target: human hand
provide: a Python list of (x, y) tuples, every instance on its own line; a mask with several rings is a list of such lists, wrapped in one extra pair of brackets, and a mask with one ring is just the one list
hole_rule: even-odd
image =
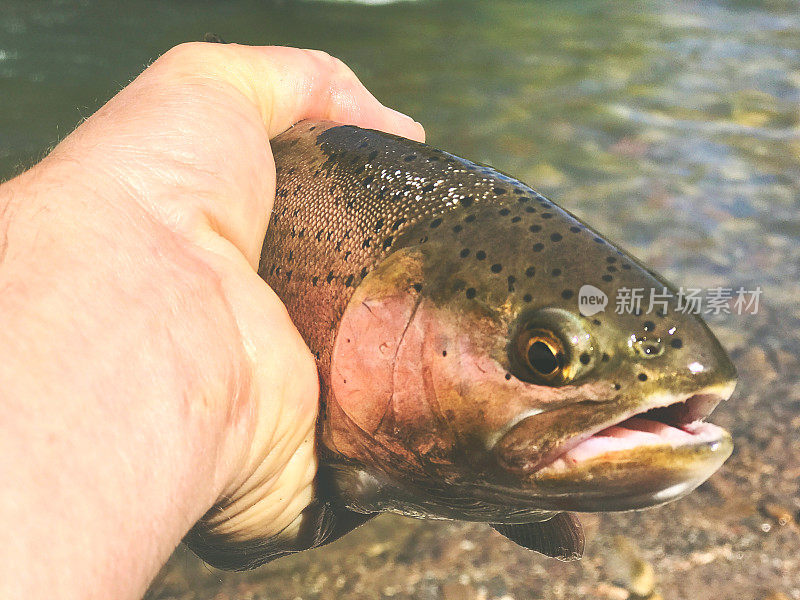
[[(311, 498), (316, 465), (314, 439), (318, 389), (315, 363), (279, 300), (255, 272), (275, 191), (275, 168), (268, 140), (303, 118), (319, 118), (383, 130), (422, 141), (425, 132), (415, 121), (380, 105), (342, 63), (318, 51), (197, 43), (172, 48), (58, 145), (38, 166), (0, 187), (0, 232), (7, 231), (0, 281), (6, 291), (0, 303), (12, 326), (0, 338), (0, 348), (7, 358), (0, 371), (5, 398), (1, 417), (12, 433), (0, 447), (13, 476), (18, 469), (21, 486), (0, 499), (0, 508), (23, 535), (0, 554), (0, 564), (25, 569), (35, 562), (47, 564), (47, 573), (33, 571), (14, 584), (33, 595), (44, 586), (85, 597), (136, 597), (193, 522), (219, 501), (226, 507), (225, 529), (256, 529), (265, 537), (292, 527)], [(24, 474), (36, 471), (40, 477), (30, 482)]]

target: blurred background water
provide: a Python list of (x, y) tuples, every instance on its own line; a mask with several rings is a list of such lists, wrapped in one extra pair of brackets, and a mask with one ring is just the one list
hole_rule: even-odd
[(737, 364), (741, 382), (732, 400), (717, 409), (713, 420), (733, 431), (737, 449), (723, 469), (687, 499), (647, 512), (584, 517), (589, 541), (583, 562), (564, 564), (519, 550), (481, 525), (422, 522), (385, 515), (331, 546), (286, 559), (247, 574), (227, 574), (210, 569), (180, 548), (149, 591), (150, 598), (484, 598), (800, 599), (800, 368), (800, 2), (785, 0), (565, 2), (452, 0), (407, 2), (129, 1), (0, 0), (0, 181), (24, 169), (170, 46), (216, 31), (229, 41), (321, 48), (345, 60), (381, 101), (414, 116), (426, 126), (429, 143), (515, 175), (587, 221), (681, 286), (704, 288), (719, 286), (763, 290), (757, 315), (713, 314), (708, 319)]

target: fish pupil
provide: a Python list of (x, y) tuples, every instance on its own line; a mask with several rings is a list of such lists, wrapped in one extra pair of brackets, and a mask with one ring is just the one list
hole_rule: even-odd
[(537, 341), (530, 345), (528, 352), (528, 360), (530, 365), (538, 372), (545, 375), (553, 373), (558, 367), (558, 359), (549, 346), (541, 341)]

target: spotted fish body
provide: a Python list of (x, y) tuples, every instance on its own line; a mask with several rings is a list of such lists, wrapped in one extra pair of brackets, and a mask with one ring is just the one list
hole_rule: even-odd
[(674, 298), (657, 313), (615, 313), (612, 308), (587, 318), (578, 312), (578, 296), (588, 283), (612, 298), (619, 289), (644, 288), (668, 293), (670, 285), (571, 215), (525, 185), (501, 173), (428, 146), (380, 132), (325, 122), (303, 122), (272, 141), (277, 168), (277, 193), (258, 272), (278, 294), (318, 362), (322, 393), (318, 440), (321, 463), (315, 501), (306, 511), (300, 533), (266, 540), (214, 535), (214, 522), (207, 521), (189, 543), (213, 565), (240, 569), (335, 539), (378, 512), (389, 511), (420, 517), (484, 521), (516, 542), (555, 557), (579, 556), (583, 541), (578, 520), (569, 511), (623, 510), (660, 504), (689, 492), (718, 468), (731, 452), (730, 436), (701, 420), (732, 391), (736, 374), (725, 353), (701, 320), (677, 311)]

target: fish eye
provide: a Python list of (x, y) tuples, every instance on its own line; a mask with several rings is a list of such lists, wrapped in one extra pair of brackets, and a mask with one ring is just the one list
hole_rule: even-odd
[(564, 367), (567, 362), (563, 345), (557, 336), (546, 330), (526, 329), (520, 333), (517, 343), (518, 355), (528, 377), (522, 377), (537, 382), (553, 384), (560, 383), (564, 380)]
[(509, 337), (508, 354), (510, 371), (520, 380), (535, 384), (555, 387), (575, 383), (595, 368), (602, 353), (592, 336), (582, 317), (560, 308), (545, 307), (521, 313), (513, 324)]

